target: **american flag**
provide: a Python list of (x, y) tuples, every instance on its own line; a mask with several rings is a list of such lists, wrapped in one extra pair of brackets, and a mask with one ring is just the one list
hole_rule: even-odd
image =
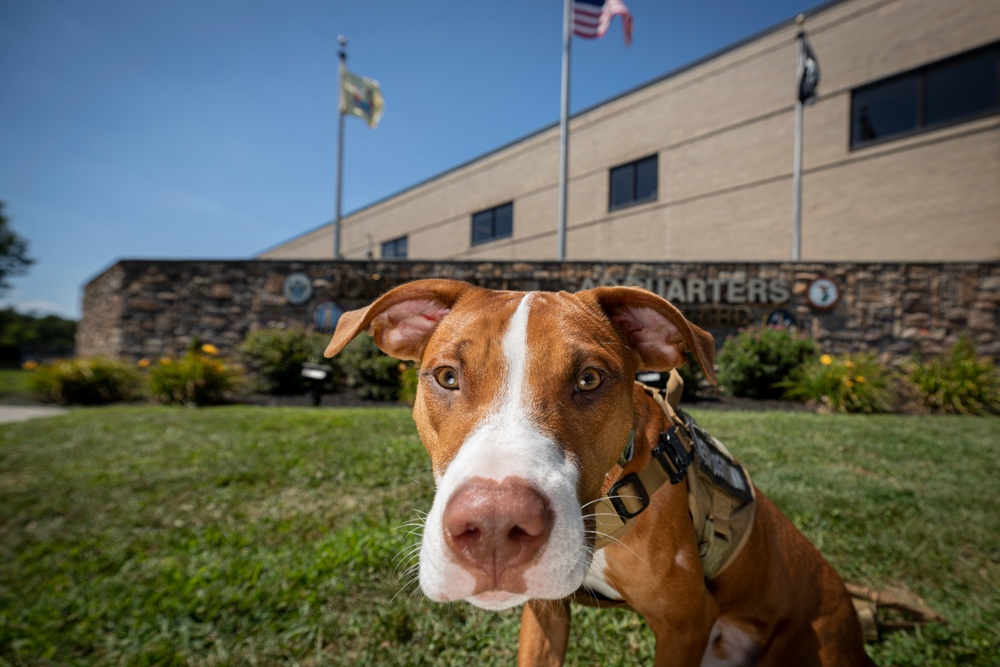
[(576, 36), (593, 39), (601, 37), (606, 33), (614, 16), (618, 15), (622, 16), (625, 43), (630, 46), (632, 39), (632, 29), (633, 19), (631, 14), (625, 5), (621, 0), (573, 0), (573, 31)]

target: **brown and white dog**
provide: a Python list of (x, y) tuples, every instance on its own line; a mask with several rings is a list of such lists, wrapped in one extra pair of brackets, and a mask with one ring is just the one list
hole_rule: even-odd
[(841, 579), (819, 553), (759, 490), (753, 532), (739, 556), (714, 580), (704, 578), (684, 484), (662, 486), (623, 536), (595, 552), (594, 506), (634, 430), (634, 453), (623, 473), (643, 470), (660, 433), (668, 427), (664, 413), (649, 395), (633, 386), (637, 369), (666, 371), (683, 364), (690, 351), (713, 381), (713, 337), (689, 322), (666, 300), (639, 288), (608, 287), (575, 293), (491, 291), (455, 281), (423, 280), (396, 287), (366, 308), (343, 314), (325, 356), (333, 356), (363, 330), (371, 334), (381, 349), (393, 357), (420, 362), (419, 382), (413, 414), (420, 437), (431, 458), (437, 489), (425, 526), (420, 557), (420, 585), (427, 596), (436, 601), (465, 600), (483, 609), (500, 610), (523, 604), (519, 665), (562, 665), (568, 639), (571, 599), (594, 605), (600, 599), (626, 603), (644, 616), (656, 638), (656, 665), (868, 665), (859, 624)]

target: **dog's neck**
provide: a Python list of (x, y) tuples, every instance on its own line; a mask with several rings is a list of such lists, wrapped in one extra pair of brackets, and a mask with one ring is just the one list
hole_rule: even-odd
[(634, 427), (629, 441), (622, 446), (622, 456), (608, 472), (601, 493), (607, 493), (611, 486), (625, 475), (641, 472), (652, 460), (652, 450), (656, 447), (660, 434), (667, 430), (671, 423), (667, 414), (652, 396), (637, 382), (633, 388), (633, 421)]

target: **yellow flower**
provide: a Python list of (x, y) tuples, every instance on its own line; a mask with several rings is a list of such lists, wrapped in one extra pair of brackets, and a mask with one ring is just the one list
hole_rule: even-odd
[(845, 386), (849, 388), (853, 386), (854, 384), (849, 378), (845, 377), (843, 382)]
[(29, 371), (34, 370), (39, 366), (38, 362), (33, 360), (27, 360), (22, 364), (22, 368)]
[(865, 381), (865, 377), (861, 375), (857, 375), (854, 379), (855, 383), (863, 384)]
[(151, 362), (148, 358), (142, 358), (137, 361), (137, 365), (141, 368), (147, 368), (149, 367)]
[(168, 365), (172, 364), (172, 359), (168, 357), (162, 357), (158, 362), (162, 365)]
[(851, 360), (845, 360), (844, 365), (847, 368), (853, 368), (854, 364)]
[(201, 351), (207, 354), (212, 355), (217, 355), (219, 352), (218, 348), (212, 344), (208, 343), (201, 346)]
[(828, 354), (823, 354), (820, 358), (820, 363), (826, 366), (831, 365), (833, 361), (832, 357)]

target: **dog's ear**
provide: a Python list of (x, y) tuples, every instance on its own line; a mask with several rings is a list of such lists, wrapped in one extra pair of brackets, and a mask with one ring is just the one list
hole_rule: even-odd
[(713, 385), (717, 384), (714, 369), (715, 344), (712, 335), (688, 321), (677, 308), (664, 299), (644, 289), (632, 287), (599, 287), (590, 291), (614, 326), (636, 351), (641, 361), (641, 369), (662, 372), (684, 365), (686, 361), (686, 352), (690, 351), (701, 365), (706, 377)]
[(337, 354), (355, 337), (364, 330), (373, 337), (377, 346), (388, 355), (398, 359), (419, 361), (432, 333), (465, 291), (476, 288), (464, 282), (445, 280), (422, 280), (405, 284), (391, 290), (367, 307), (344, 313), (339, 320), (331, 340), (323, 355), (328, 358)]

